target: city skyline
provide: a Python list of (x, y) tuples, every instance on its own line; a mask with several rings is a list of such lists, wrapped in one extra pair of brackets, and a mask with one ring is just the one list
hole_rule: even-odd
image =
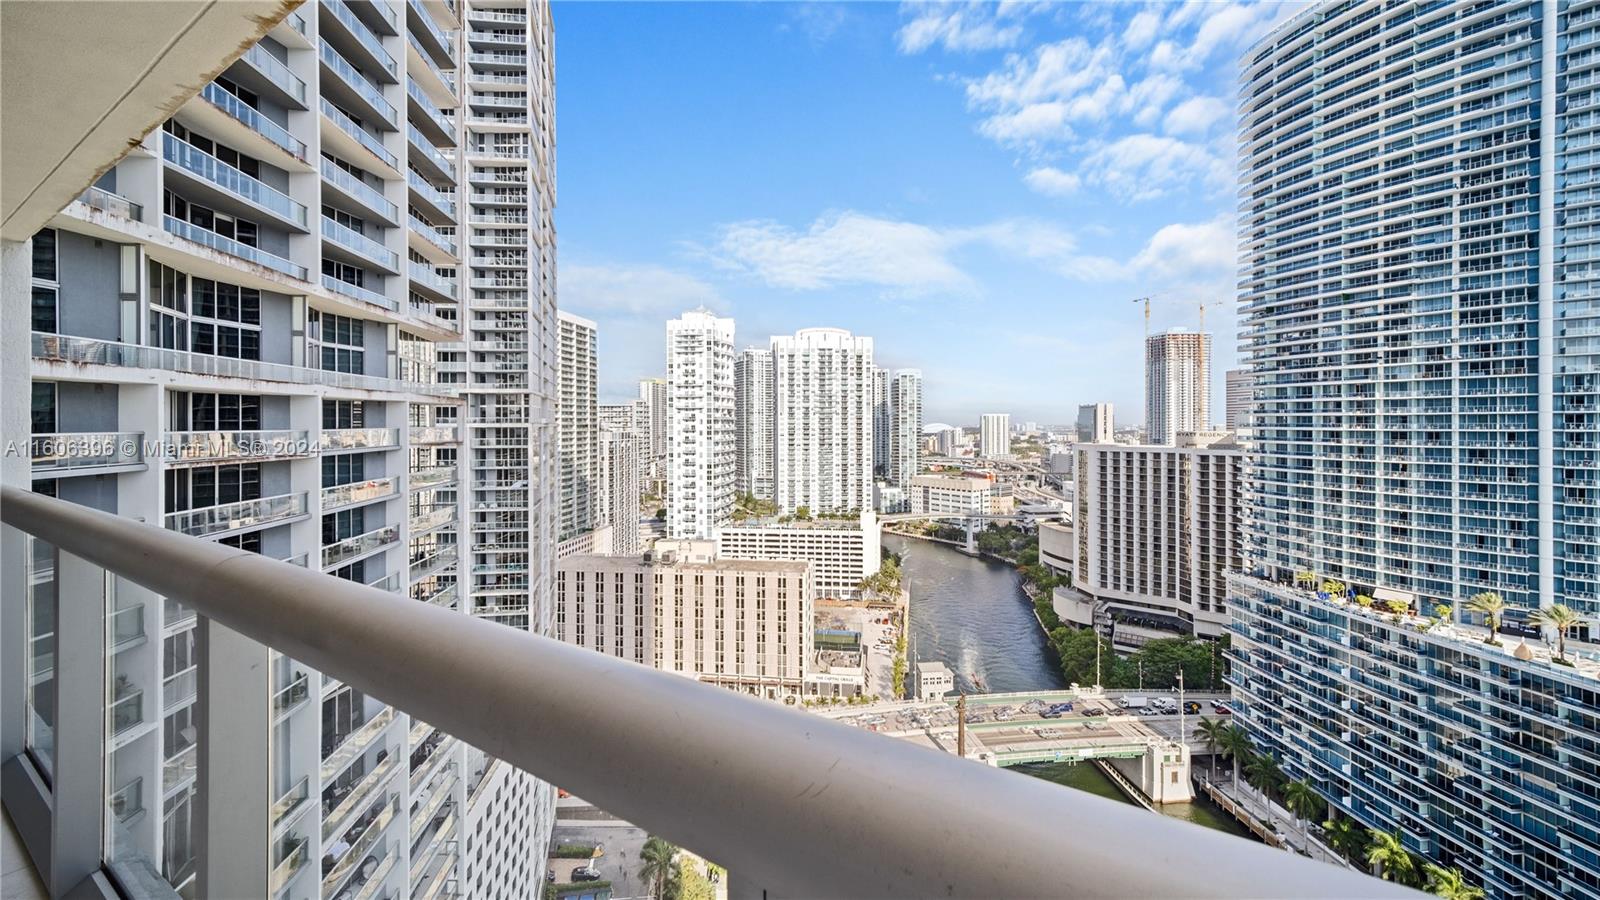
[[(558, 4), (562, 199), (560, 210), (562, 308), (600, 322), (601, 403), (634, 397), (634, 382), (661, 374), (660, 323), (700, 304), (741, 321), (739, 349), (808, 327), (838, 327), (876, 336), (878, 365), (925, 369), (925, 421), (971, 424), (999, 398), (1016, 398), (1013, 419), (1068, 424), (1080, 403), (1113, 402), (1127, 425), (1144, 421), (1140, 360), (1123, 349), (1138, 344), (1144, 322), (1132, 299), (1153, 294), (1152, 330), (1198, 326), (1198, 302), (1207, 303), (1207, 328), (1217, 335), (1212, 395), (1223, 397), (1222, 372), (1236, 365), (1231, 160), (1233, 84), (1237, 54), (1284, 12), (1275, 5), (1193, 4), (1158, 7), (896, 7), (885, 4), (709, 6), (688, 17), (637, 5)], [(741, 111), (785, 110), (751, 129), (746, 115), (727, 115), (726, 84)], [(1049, 398), (1029, 389), (1051, 383)]]

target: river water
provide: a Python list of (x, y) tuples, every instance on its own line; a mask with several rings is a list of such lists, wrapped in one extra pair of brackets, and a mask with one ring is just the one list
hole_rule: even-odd
[[(971, 557), (948, 545), (884, 534), (883, 546), (901, 555), (911, 595), (910, 606), (912, 657), (943, 661), (954, 674), (958, 687), (967, 691), (995, 693), (1065, 689), (1068, 685), (1021, 589), (1020, 575), (1009, 565)], [(1016, 771), (1103, 796), (1131, 803), (1094, 765), (1059, 764), (1016, 766)], [(1160, 808), (1164, 814), (1235, 834), (1249, 834), (1241, 825), (1206, 799), (1190, 804), (1175, 804)]]

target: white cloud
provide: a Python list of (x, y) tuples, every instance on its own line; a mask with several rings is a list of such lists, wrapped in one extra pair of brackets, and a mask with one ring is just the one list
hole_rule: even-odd
[(1168, 137), (1141, 133), (1120, 138), (1089, 153), (1083, 160), (1081, 171), (1085, 182), (1104, 188), (1113, 195), (1127, 202), (1154, 199), (1185, 187), (1198, 185), (1209, 190), (1218, 190), (1228, 183), (1231, 173), (1222, 159), (1205, 146)]
[(1132, 18), (1123, 33), (1123, 41), (1131, 49), (1140, 49), (1148, 45), (1155, 37), (1161, 25), (1161, 16), (1154, 10), (1147, 9), (1139, 12)]
[(904, 5), (902, 9), (915, 11), (916, 15), (897, 32), (901, 53), (917, 54), (938, 43), (947, 51), (962, 52), (997, 49), (1015, 45), (1022, 33), (1022, 26), (1016, 23), (1002, 24), (999, 17), (1015, 17), (1026, 12), (1032, 5), (1024, 4), (996, 9), (986, 4), (920, 3)]
[(1215, 97), (1203, 96), (1189, 98), (1171, 109), (1167, 114), (1164, 121), (1164, 129), (1168, 134), (1177, 135), (1183, 134), (1202, 135), (1208, 133), (1215, 124), (1228, 116), (1231, 110), (1226, 103)]
[(766, 219), (725, 225), (709, 255), (721, 267), (749, 275), (773, 287), (804, 292), (850, 285), (877, 286), (897, 295), (970, 294), (980, 291), (977, 282), (960, 266), (956, 257), (965, 251), (982, 250), (1027, 259), (1064, 277), (1080, 280), (1101, 280), (1117, 277), (1122, 269), (1116, 261), (1081, 253), (1075, 235), (1049, 223), (1020, 219), (957, 227), (936, 227), (847, 211), (823, 216), (802, 231)]
[(1081, 178), (1077, 174), (1066, 172), (1054, 167), (1044, 166), (1030, 170), (1024, 180), (1030, 188), (1039, 193), (1051, 196), (1066, 196), (1077, 192), (1081, 185)]
[(714, 287), (693, 276), (658, 266), (612, 266), (567, 264), (559, 269), (558, 302), (559, 308), (581, 315), (599, 317), (611, 314), (642, 315), (672, 314), (700, 306), (721, 310), (725, 304)]
[(1225, 216), (1207, 222), (1192, 224), (1170, 224), (1159, 229), (1130, 263), (1134, 276), (1168, 282), (1189, 282), (1227, 275), (1235, 269), (1237, 261), (1236, 237), (1232, 220)]

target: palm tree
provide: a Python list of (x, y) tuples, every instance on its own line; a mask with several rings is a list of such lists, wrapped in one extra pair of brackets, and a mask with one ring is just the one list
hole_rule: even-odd
[(640, 867), (639, 876), (650, 888), (650, 896), (658, 900), (664, 900), (668, 880), (675, 869), (675, 858), (678, 848), (663, 839), (652, 835), (647, 840), (639, 852)]
[(1283, 789), (1284, 805), (1296, 818), (1298, 824), (1303, 823), (1304, 831), (1309, 832), (1310, 820), (1317, 816), (1324, 804), (1322, 798), (1307, 781), (1295, 781), (1285, 785)]
[(1241, 727), (1237, 725), (1227, 725), (1218, 746), (1223, 756), (1232, 760), (1233, 766), (1233, 785), (1238, 786), (1241, 765), (1251, 754), (1252, 745), (1247, 732)]
[(1336, 817), (1324, 822), (1322, 826), (1324, 831), (1327, 843), (1335, 850), (1348, 858), (1362, 852), (1366, 843), (1366, 836), (1356, 825), (1354, 821), (1345, 817)]
[(1308, 570), (1299, 570), (1294, 573), (1294, 583), (1298, 586), (1309, 587), (1316, 582), (1315, 574)]
[(1211, 757), (1211, 765), (1213, 780), (1215, 777), (1218, 751), (1223, 742), (1225, 734), (1229, 727), (1219, 719), (1213, 718), (1201, 718), (1192, 734), (1195, 739), (1203, 741)]
[(1349, 589), (1344, 582), (1334, 579), (1322, 581), (1321, 590), (1331, 596), (1343, 599)]
[(1485, 643), (1492, 644), (1498, 643), (1495, 636), (1500, 622), (1506, 607), (1505, 601), (1496, 592), (1486, 591), (1475, 595), (1468, 600), (1466, 606), (1467, 610), (1484, 615), (1489, 631)]
[(1365, 851), (1366, 862), (1373, 868), (1374, 873), (1383, 879), (1404, 885), (1414, 885), (1416, 878), (1416, 861), (1403, 844), (1403, 832), (1398, 829), (1391, 833), (1375, 829), (1369, 829), (1370, 840)]
[(1565, 638), (1567, 632), (1581, 624), (1581, 617), (1578, 612), (1564, 605), (1558, 604), (1534, 611), (1529, 616), (1530, 623), (1551, 628), (1557, 633), (1557, 659), (1564, 662)]
[(1458, 869), (1428, 863), (1423, 865), (1426, 878), (1426, 888), (1428, 893), (1450, 900), (1483, 900), (1485, 893), (1481, 888), (1468, 884)]
[(1263, 802), (1270, 802), (1271, 796), (1285, 780), (1280, 764), (1275, 758), (1268, 754), (1263, 753), (1253, 757), (1246, 765), (1247, 778), (1262, 794)]

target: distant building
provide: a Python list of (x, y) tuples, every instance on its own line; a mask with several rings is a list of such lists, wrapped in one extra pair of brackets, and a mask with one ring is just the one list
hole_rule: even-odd
[(979, 456), (989, 459), (1010, 457), (1010, 417), (1008, 413), (987, 413), (981, 415), (979, 431)]
[(773, 417), (774, 411), (772, 353), (768, 348), (748, 348), (736, 356), (734, 370), (735, 392), (735, 441), (736, 445), (735, 486), (736, 492), (767, 500), (773, 499)]
[(912, 478), (909, 492), (912, 513), (934, 515), (968, 514), (981, 515), (999, 515), (1011, 512), (1014, 503), (1010, 486), (1000, 483), (991, 475), (964, 475), (920, 474)]
[(1113, 403), (1093, 403), (1079, 405), (1078, 416), (1075, 430), (1077, 443), (1114, 443), (1114, 426)]
[(677, 551), (669, 549), (630, 557), (585, 555), (570, 556), (558, 562), (555, 581), (555, 637), (570, 644), (740, 691), (774, 699), (803, 693), (812, 649), (813, 605), (809, 565), (798, 562), (734, 560), (681, 559)]
[(1225, 375), (1225, 427), (1236, 432), (1245, 432), (1249, 427), (1249, 418), (1253, 387), (1250, 370), (1242, 369), (1229, 369)]
[(910, 479), (920, 471), (920, 442), (923, 418), (923, 378), (919, 369), (900, 369), (893, 372), (889, 380), (890, 423), (888, 481), (902, 491), (908, 486)]
[(1146, 338), (1146, 420), (1145, 441), (1152, 445), (1174, 445), (1179, 432), (1203, 431), (1210, 428), (1210, 367), (1212, 339), (1210, 334), (1174, 330)]
[(770, 520), (724, 525), (716, 531), (716, 556), (721, 559), (788, 560), (809, 562), (812, 566), (813, 596), (820, 599), (856, 599), (858, 582), (877, 571), (881, 564), (881, 535), (876, 516), (869, 508), (856, 519), (820, 519), (784, 522)]
[(942, 662), (931, 660), (918, 660), (915, 665), (916, 673), (916, 698), (923, 702), (929, 702), (944, 699), (955, 687), (953, 674)]
[(596, 440), (598, 428), (596, 417), (597, 369), (597, 327), (596, 322), (559, 310), (558, 325), (560, 359), (557, 402), (557, 428), (560, 489), (560, 540), (594, 528)]
[(644, 406), (644, 432), (646, 440), (644, 458), (648, 478), (657, 480), (665, 478), (667, 459), (668, 428), (669, 416), (668, 383), (666, 378), (650, 378), (639, 381), (639, 400)]
[(889, 478), (893, 424), (893, 411), (889, 371), (876, 365), (872, 367), (871, 394), (873, 429), (872, 451), (873, 455), (873, 473), (876, 478)]
[(730, 519), (734, 505), (735, 468), (734, 405), (734, 319), (714, 316), (706, 309), (697, 309), (668, 322), (667, 439), (667, 523), (669, 535), (676, 538), (709, 538), (716, 526)]
[(640, 502), (644, 477), (641, 453), (643, 442), (638, 434), (632, 431), (600, 431), (597, 441), (596, 479), (596, 519), (599, 524), (613, 528), (611, 553), (630, 556), (642, 552), (639, 522), (641, 517)]
[(964, 443), (964, 432), (961, 428), (951, 427), (938, 432), (936, 436), (937, 446), (937, 455), (952, 457), (959, 455)]
[[(1073, 547), (1060, 549), (1058, 532), (1051, 535), (1052, 557), (1073, 559), (1072, 593), (1057, 592), (1056, 607), (1063, 620), (1083, 625), (1094, 623), (1095, 606), (1109, 614), (1119, 645), (1137, 645), (1150, 638), (1190, 634), (1217, 638), (1227, 629), (1225, 572), (1243, 568), (1243, 499), (1245, 454), (1226, 431), (1179, 435), (1179, 446), (1078, 445)], [(1045, 536), (1041, 534), (1041, 559), (1047, 556)]]
[(791, 335), (771, 338), (773, 374), (774, 499), (780, 511), (791, 514), (803, 507), (817, 513), (867, 510), (871, 508), (873, 476), (873, 340), (838, 328), (808, 328)]

